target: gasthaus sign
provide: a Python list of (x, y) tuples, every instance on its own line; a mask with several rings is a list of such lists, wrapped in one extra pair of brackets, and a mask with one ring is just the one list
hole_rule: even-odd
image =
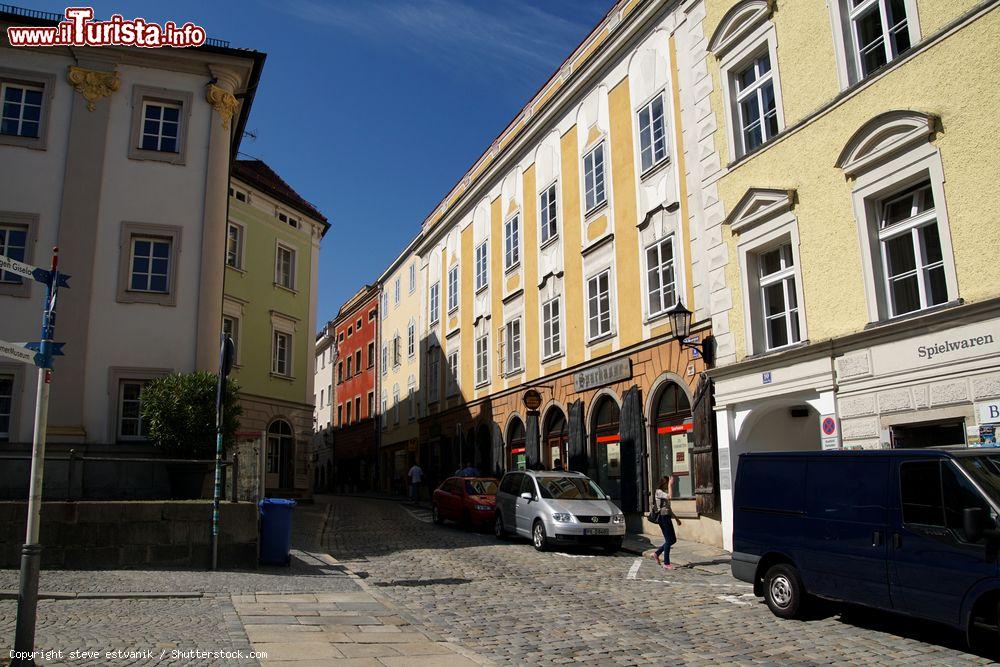
[(574, 374), (574, 388), (576, 392), (581, 392), (618, 381), (627, 379), (631, 377), (631, 359), (627, 357), (610, 361), (581, 371)]

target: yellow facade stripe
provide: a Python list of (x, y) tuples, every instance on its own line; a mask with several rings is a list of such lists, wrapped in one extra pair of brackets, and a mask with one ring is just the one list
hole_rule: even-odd
[(561, 172), (562, 214), (560, 222), (560, 232), (563, 236), (563, 252), (564, 262), (563, 293), (564, 309), (563, 320), (565, 328), (564, 341), (567, 364), (574, 365), (583, 361), (584, 345), (582, 286), (582, 260), (579, 250), (581, 246), (581, 224), (579, 172), (577, 137), (578, 128), (574, 125), (561, 139)]
[[(680, 219), (686, 256), (690, 258), (692, 249), (691, 241), (688, 196), (686, 178), (685, 154), (680, 115), (681, 103), (678, 83), (679, 74), (675, 39), (672, 35), (669, 39), (672, 102), (674, 109), (674, 130), (676, 146), (675, 154), (677, 158), (676, 173), (679, 184), (680, 212)], [(686, 307), (690, 310), (695, 311), (692, 267), (692, 263), (689, 258), (684, 264), (686, 292)]]
[(639, 263), (637, 217), (632, 121), (629, 81), (625, 78), (609, 92), (611, 172), (613, 192), (616, 270), (618, 332), (619, 348), (641, 341), (643, 313), (640, 299), (635, 288), (641, 269)]
[(522, 261), (524, 281), (524, 315), (522, 329), (522, 338), (525, 342), (525, 352), (524, 365), (529, 380), (538, 377), (539, 349), (539, 309), (537, 284), (538, 263), (537, 259), (538, 233), (536, 183), (535, 166), (531, 165), (524, 173), (523, 180), (524, 199), (523, 203), (522, 242)]
[(503, 389), (501, 356), (499, 352), (502, 339), (501, 334), (503, 327), (503, 303), (504, 279), (503, 256), (503, 228), (502, 197), (498, 197), (491, 202), (490, 260), (491, 310), (492, 317), (486, 324), (489, 330), (490, 338), (490, 355), (489, 366), (491, 377), (491, 381), (488, 387), (489, 394)]
[(461, 274), (461, 331), (459, 335), (460, 339), (460, 369), (459, 374), (463, 400), (467, 401), (471, 398), (474, 385), (474, 337), (472, 321), (474, 308), (474, 248), (473, 225), (469, 225), (461, 231), (460, 240)]

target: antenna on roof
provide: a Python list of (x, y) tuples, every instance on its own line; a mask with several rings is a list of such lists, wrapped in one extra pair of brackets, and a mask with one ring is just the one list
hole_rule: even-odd
[(244, 130), (243, 135), (251, 140), (257, 140), (257, 133), (256, 128), (252, 130)]

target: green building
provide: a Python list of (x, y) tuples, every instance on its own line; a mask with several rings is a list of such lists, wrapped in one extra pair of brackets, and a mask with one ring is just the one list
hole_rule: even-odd
[(261, 443), (265, 491), (290, 498), (312, 495), (312, 436), (313, 432), (316, 301), (320, 241), (330, 226), (325, 217), (260, 160), (236, 160), (230, 179), (223, 329), (236, 342), (236, 361), (233, 375), (240, 384), (242, 409), (240, 440)]

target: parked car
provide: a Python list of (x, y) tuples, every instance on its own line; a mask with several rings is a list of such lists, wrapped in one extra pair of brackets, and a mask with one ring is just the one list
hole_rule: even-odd
[(941, 622), (962, 630), (974, 644), (998, 632), (1000, 585), (997, 556), (1000, 545), (1000, 450), (991, 447), (953, 450), (927, 449), (744, 454), (740, 458), (734, 493), (733, 576), (753, 584), (756, 595), (763, 596), (773, 613), (784, 618), (797, 616), (807, 595), (882, 609)]
[(585, 475), (576, 472), (516, 471), (505, 474), (500, 483), (496, 497), (497, 509), (494, 521), (494, 532), (499, 540), (511, 533), (530, 539), (537, 550), (543, 551), (558, 543), (597, 544), (612, 553), (621, 548), (626, 528), (624, 514), (596, 484)]
[(497, 483), (496, 478), (480, 477), (453, 477), (446, 479), (432, 494), (432, 515), (435, 523), (442, 524), (446, 520), (453, 520), (472, 527), (490, 526), (494, 518)]

